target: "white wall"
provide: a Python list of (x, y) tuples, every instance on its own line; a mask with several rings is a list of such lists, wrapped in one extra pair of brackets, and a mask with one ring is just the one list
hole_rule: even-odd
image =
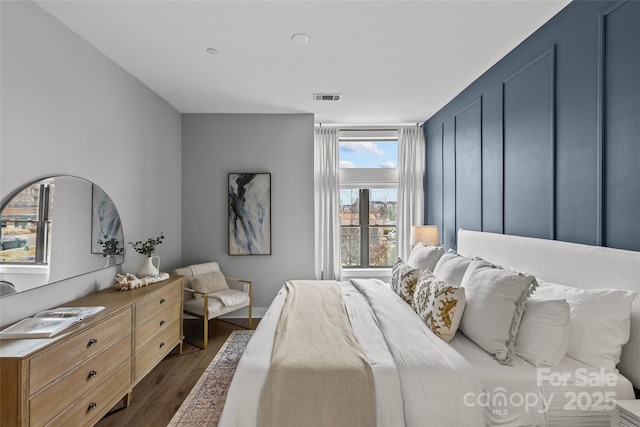
[[(181, 118), (179, 113), (161, 98), (33, 3), (1, 1), (0, 5), (1, 21), (0, 199), (4, 200), (17, 188), (37, 178), (60, 174), (80, 176), (94, 182), (106, 191), (115, 203), (121, 215), (125, 241), (147, 239), (164, 231), (166, 238), (156, 254), (162, 258), (162, 270), (166, 271), (181, 265)], [(4, 325), (36, 312), (112, 285), (116, 269), (110, 268), (20, 294), (0, 299), (0, 325)], [(135, 273), (141, 265), (142, 257), (127, 245), (122, 271)]]
[[(184, 114), (182, 124), (183, 150), (182, 154), (183, 240), (183, 265), (215, 260), (220, 263), (223, 273), (229, 276), (254, 281), (254, 306), (259, 315), (266, 308), (285, 281), (293, 279), (312, 279), (314, 275), (313, 114), (284, 115), (232, 114)], [(228, 172), (270, 172), (272, 184), (272, 256), (228, 256)]]

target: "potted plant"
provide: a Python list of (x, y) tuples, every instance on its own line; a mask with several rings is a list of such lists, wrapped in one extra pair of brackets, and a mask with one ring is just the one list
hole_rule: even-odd
[[(156, 249), (157, 245), (161, 244), (165, 237), (162, 231), (159, 237), (150, 238), (145, 241), (128, 242), (130, 243), (135, 251), (146, 257), (140, 270), (137, 275), (138, 277), (157, 276), (159, 273), (159, 267), (160, 261), (158, 256), (152, 256)], [(157, 265), (153, 266), (153, 259), (157, 258)]]

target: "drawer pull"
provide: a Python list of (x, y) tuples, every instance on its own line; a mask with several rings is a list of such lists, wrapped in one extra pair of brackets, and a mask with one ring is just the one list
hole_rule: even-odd
[(91, 338), (88, 343), (87, 346), (87, 347), (91, 347), (98, 343), (97, 339), (93, 338)]
[(159, 326), (162, 326), (166, 323), (165, 320), (161, 320), (159, 324)]
[(88, 375), (88, 379), (92, 379), (93, 378), (97, 375), (97, 371), (93, 370), (91, 370)]
[(92, 402), (88, 405), (88, 409), (86, 410), (90, 411), (96, 408), (97, 406), (98, 405), (94, 402)]
[(163, 343), (162, 341), (159, 346), (159, 348), (163, 348), (165, 345), (164, 341)]
[(166, 302), (167, 301), (163, 298), (160, 299), (160, 304), (162, 304)]

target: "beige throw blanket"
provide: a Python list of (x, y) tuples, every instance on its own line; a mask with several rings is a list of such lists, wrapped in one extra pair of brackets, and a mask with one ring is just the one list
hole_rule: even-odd
[(353, 334), (347, 315), (339, 283), (332, 281), (292, 281), (286, 283), (288, 294), (275, 335), (271, 363), (266, 382), (261, 394), (258, 411), (258, 426), (296, 427), (325, 426), (374, 426), (376, 409), (375, 390), (372, 369)]

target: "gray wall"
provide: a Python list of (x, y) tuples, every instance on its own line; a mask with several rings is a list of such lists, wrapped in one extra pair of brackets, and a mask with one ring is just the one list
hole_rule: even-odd
[(446, 247), (455, 247), (457, 228), (512, 234), (640, 251), (640, 227), (636, 225), (640, 206), (640, 96), (640, 2), (574, 1), (473, 83), (425, 123), (427, 162), (425, 209), (427, 223), (440, 225)]
[[(162, 270), (169, 270), (181, 264), (181, 115), (161, 98), (33, 3), (2, 1), (1, 6), (1, 70), (0, 199), (5, 200), (14, 190), (35, 179), (56, 174), (74, 175), (93, 181), (108, 193), (120, 211), (126, 241), (144, 239), (164, 231), (166, 239), (157, 252), (161, 259)], [(0, 300), (0, 324), (4, 325), (41, 310), (66, 302), (95, 290), (111, 286), (116, 268), (90, 274)], [(125, 272), (137, 272), (143, 258), (126, 245), (126, 260), (122, 267)]]
[[(182, 175), (183, 265), (188, 265), (213, 260), (219, 262), (225, 275), (254, 281), (254, 306), (259, 314), (266, 308), (285, 281), (293, 279), (312, 279), (314, 274), (313, 114), (284, 115), (184, 114), (182, 122)], [(228, 256), (228, 172), (270, 172), (272, 185), (272, 256)]]

